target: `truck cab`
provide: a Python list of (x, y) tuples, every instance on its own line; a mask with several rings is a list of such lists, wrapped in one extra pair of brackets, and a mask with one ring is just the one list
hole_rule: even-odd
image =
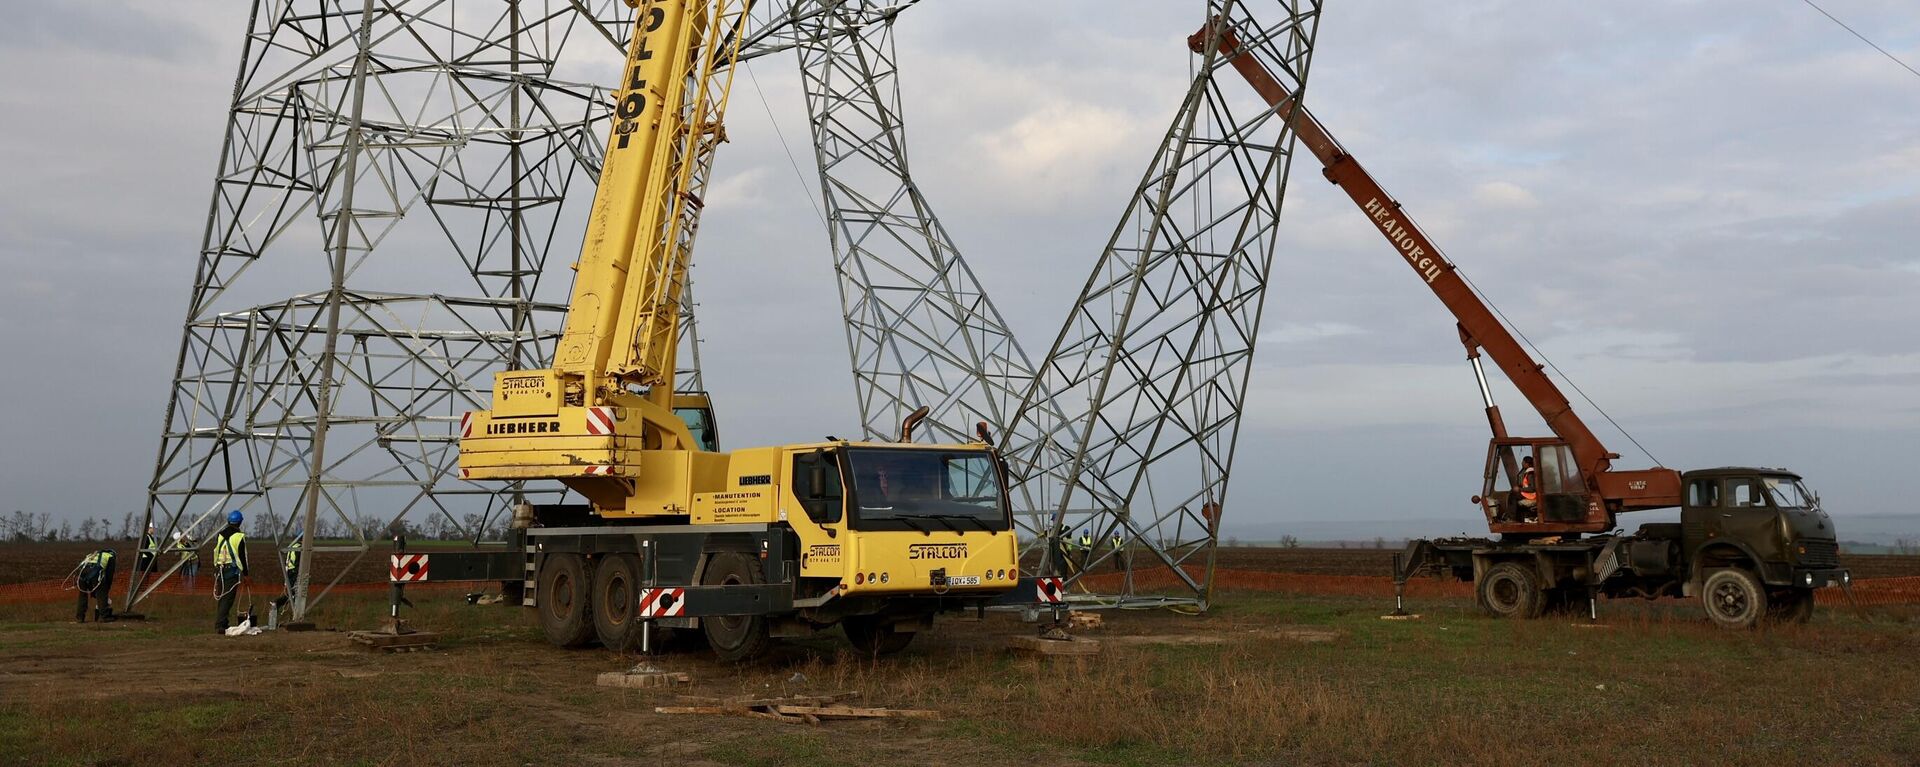
[(995, 453), (985, 446), (942, 446), (847, 442), (789, 448), (789, 496), (782, 501), (797, 507), (785, 516), (801, 543), (800, 577), (836, 592), (841, 599), (931, 594), (961, 596), (1010, 590), (1018, 579), (1018, 551), (1003, 472)]
[[(1738, 566), (1752, 574), (1775, 602), (1796, 602), (1802, 592), (1849, 581), (1849, 574), (1839, 566), (1839, 541), (1834, 534), (1834, 521), (1820, 506), (1820, 501), (1791, 470), (1754, 467), (1722, 467), (1685, 472), (1681, 479), (1686, 489), (1680, 508), (1680, 542), (1693, 566), (1690, 587), (1703, 588), (1715, 570)], [(1741, 598), (1732, 588), (1722, 588), (1730, 598)]]
[[(695, 497), (694, 525), (769, 524), (789, 530), (793, 540), (785, 570), (791, 610), (774, 614), (715, 616), (701, 621), (709, 643), (723, 658), (738, 659), (757, 654), (771, 637), (802, 636), (837, 623), (860, 652), (882, 654), (899, 651), (941, 611), (981, 605), (1012, 593), (1022, 584), (1005, 472), (996, 452), (985, 444), (943, 445), (838, 441), (734, 451), (730, 473), (736, 479), (725, 491)], [(710, 561), (699, 579), (706, 586), (737, 586), (773, 582), (749, 562), (723, 556)]]

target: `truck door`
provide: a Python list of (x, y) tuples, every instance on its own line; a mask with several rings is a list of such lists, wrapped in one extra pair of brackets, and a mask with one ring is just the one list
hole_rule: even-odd
[(1481, 499), (1483, 510), (1490, 522), (1520, 522), (1534, 514), (1532, 505), (1523, 505), (1520, 487), (1522, 483), (1522, 465), (1533, 457), (1533, 446), (1528, 443), (1501, 443), (1495, 440), (1490, 449)]
[(790, 478), (786, 485), (791, 496), (783, 500), (784, 504), (800, 509), (802, 513), (787, 516), (801, 543), (800, 574), (804, 577), (840, 578), (852, 552), (846, 549), (851, 542), (846, 534), (847, 526), (844, 482), (837, 450), (822, 449), (794, 452), (789, 461)]
[(1587, 509), (1587, 489), (1571, 449), (1565, 442), (1536, 445), (1541, 489), (1541, 520), (1553, 522), (1577, 523), (1585, 520)]

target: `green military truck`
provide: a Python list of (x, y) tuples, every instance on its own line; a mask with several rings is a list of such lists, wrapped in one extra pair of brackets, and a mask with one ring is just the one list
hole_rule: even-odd
[(1683, 472), (1681, 522), (1644, 524), (1635, 533), (1514, 538), (1460, 538), (1411, 541), (1396, 561), (1396, 585), (1423, 573), (1475, 582), (1477, 603), (1491, 616), (1529, 619), (1553, 611), (1594, 608), (1596, 597), (1698, 597), (1708, 619), (1726, 628), (1750, 628), (1765, 622), (1804, 622), (1812, 616), (1816, 589), (1850, 585), (1850, 572), (1840, 565), (1834, 523), (1796, 473), (1774, 468), (1726, 467)]

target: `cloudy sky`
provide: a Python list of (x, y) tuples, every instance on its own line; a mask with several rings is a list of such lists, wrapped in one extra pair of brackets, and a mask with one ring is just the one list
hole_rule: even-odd
[[(1840, 514), (1912, 512), (1904, 479), (1920, 456), (1920, 80), (1799, 1), (1560, 3), (1329, 2), (1323, 19), (1309, 105), (1518, 326), (1668, 467), (1759, 464), (1796, 467)], [(23, 4), (0, 27), (0, 264), (0, 389), (11, 406), (0, 427), (0, 508), (116, 517), (143, 504), (245, 22), (243, 1), (143, 3), (77, 1)], [(1183, 38), (1198, 26), (1198, 2), (928, 0), (902, 18), (899, 42), (915, 175), (1031, 354), (1041, 355), (1176, 107), (1188, 70)], [(1471, 530), (1486, 426), (1449, 317), (1344, 197), (1304, 165), (1289, 193), (1229, 514), (1243, 532), (1283, 531), (1327, 520), (1432, 519), (1423, 532)], [(806, 162), (804, 117), (791, 58), (776, 56), (753, 65), (759, 89), (738, 90), (698, 256), (708, 375), (734, 446), (854, 432), (844, 355), (824, 234), (773, 127)], [(1908, 62), (1920, 67), (1920, 10), (1896, 0), (1824, 0), (1823, 6)], [(1577, 405), (1629, 467), (1650, 463), (1576, 396)], [(1509, 390), (1501, 398), (1516, 429), (1524, 405)]]

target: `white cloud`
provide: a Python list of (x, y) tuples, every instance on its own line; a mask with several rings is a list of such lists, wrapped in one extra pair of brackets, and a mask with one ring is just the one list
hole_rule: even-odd
[(1315, 321), (1303, 323), (1285, 323), (1263, 334), (1262, 340), (1279, 344), (1296, 344), (1311, 343), (1334, 338), (1367, 334), (1367, 330), (1351, 324), (1340, 322)]
[(1001, 129), (979, 137), (976, 141), (983, 158), (997, 176), (997, 186), (1033, 203), (1058, 198), (1046, 191), (1079, 189), (1101, 180), (1116, 163), (1119, 149), (1130, 144), (1141, 125), (1120, 111), (1088, 103), (1065, 102), (1049, 104), (1030, 112)]
[(1478, 185), (1473, 192), (1474, 199), (1484, 206), (1496, 209), (1527, 209), (1539, 207), (1540, 203), (1530, 191), (1514, 183), (1506, 181), (1493, 181)]
[(706, 204), (719, 207), (735, 207), (748, 208), (761, 206), (768, 201), (767, 186), (770, 181), (770, 170), (764, 166), (754, 166), (725, 176), (711, 183), (707, 191)]

